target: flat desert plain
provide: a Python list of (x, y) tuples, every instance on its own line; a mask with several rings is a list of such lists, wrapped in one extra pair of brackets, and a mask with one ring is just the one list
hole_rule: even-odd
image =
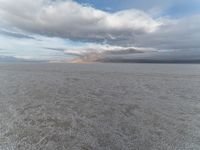
[(3, 150), (200, 150), (200, 65), (182, 64), (108, 64), (104, 63), (88, 64), (42, 64), (38, 63), (26, 64), (0, 64), (0, 149)]

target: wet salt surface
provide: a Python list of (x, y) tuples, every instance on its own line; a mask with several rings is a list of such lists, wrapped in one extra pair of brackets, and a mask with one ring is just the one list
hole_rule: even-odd
[(195, 65), (137, 64), (0, 64), (0, 150), (105, 150), (196, 150), (200, 150), (200, 65)]

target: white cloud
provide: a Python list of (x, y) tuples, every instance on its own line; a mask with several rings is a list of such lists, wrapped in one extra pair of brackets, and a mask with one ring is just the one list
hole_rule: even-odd
[(77, 40), (87, 40), (102, 41), (106, 39), (110, 40), (119, 39), (127, 39), (127, 37), (133, 36), (136, 34), (147, 33), (151, 33), (156, 31), (160, 27), (160, 22), (153, 19), (147, 14), (141, 11), (137, 10), (129, 10), (121, 11), (114, 13), (110, 13), (96, 9), (92, 7), (86, 5), (82, 5), (78, 3), (71, 0), (66, 1), (62, 2), (60, 1), (52, 2), (45, 0), (17, 0), (17, 4), (15, 0), (0, 0), (0, 17), (7, 21), (8, 24), (15, 27), (25, 31), (49, 36), (53, 36), (72, 39)]

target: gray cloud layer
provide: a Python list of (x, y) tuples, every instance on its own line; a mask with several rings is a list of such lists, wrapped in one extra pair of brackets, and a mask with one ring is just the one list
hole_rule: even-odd
[(190, 49), (194, 50), (198, 50), (200, 47), (200, 15), (195, 15), (197, 16), (188, 17), (183, 19), (177, 20), (168, 20), (164, 25), (160, 27), (160, 29), (153, 33), (139, 35), (134, 39), (130, 39), (130, 41), (128, 42), (134, 41), (135, 45), (138, 46), (154, 47), (154, 48), (167, 50), (169, 49), (178, 50), (176, 49), (183, 50), (190, 50)]

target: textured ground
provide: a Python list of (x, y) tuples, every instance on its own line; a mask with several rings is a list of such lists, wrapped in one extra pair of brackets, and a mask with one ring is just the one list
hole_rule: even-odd
[(185, 65), (123, 64), (51, 64), (0, 64), (0, 150), (105, 150), (200, 150), (200, 65)]

